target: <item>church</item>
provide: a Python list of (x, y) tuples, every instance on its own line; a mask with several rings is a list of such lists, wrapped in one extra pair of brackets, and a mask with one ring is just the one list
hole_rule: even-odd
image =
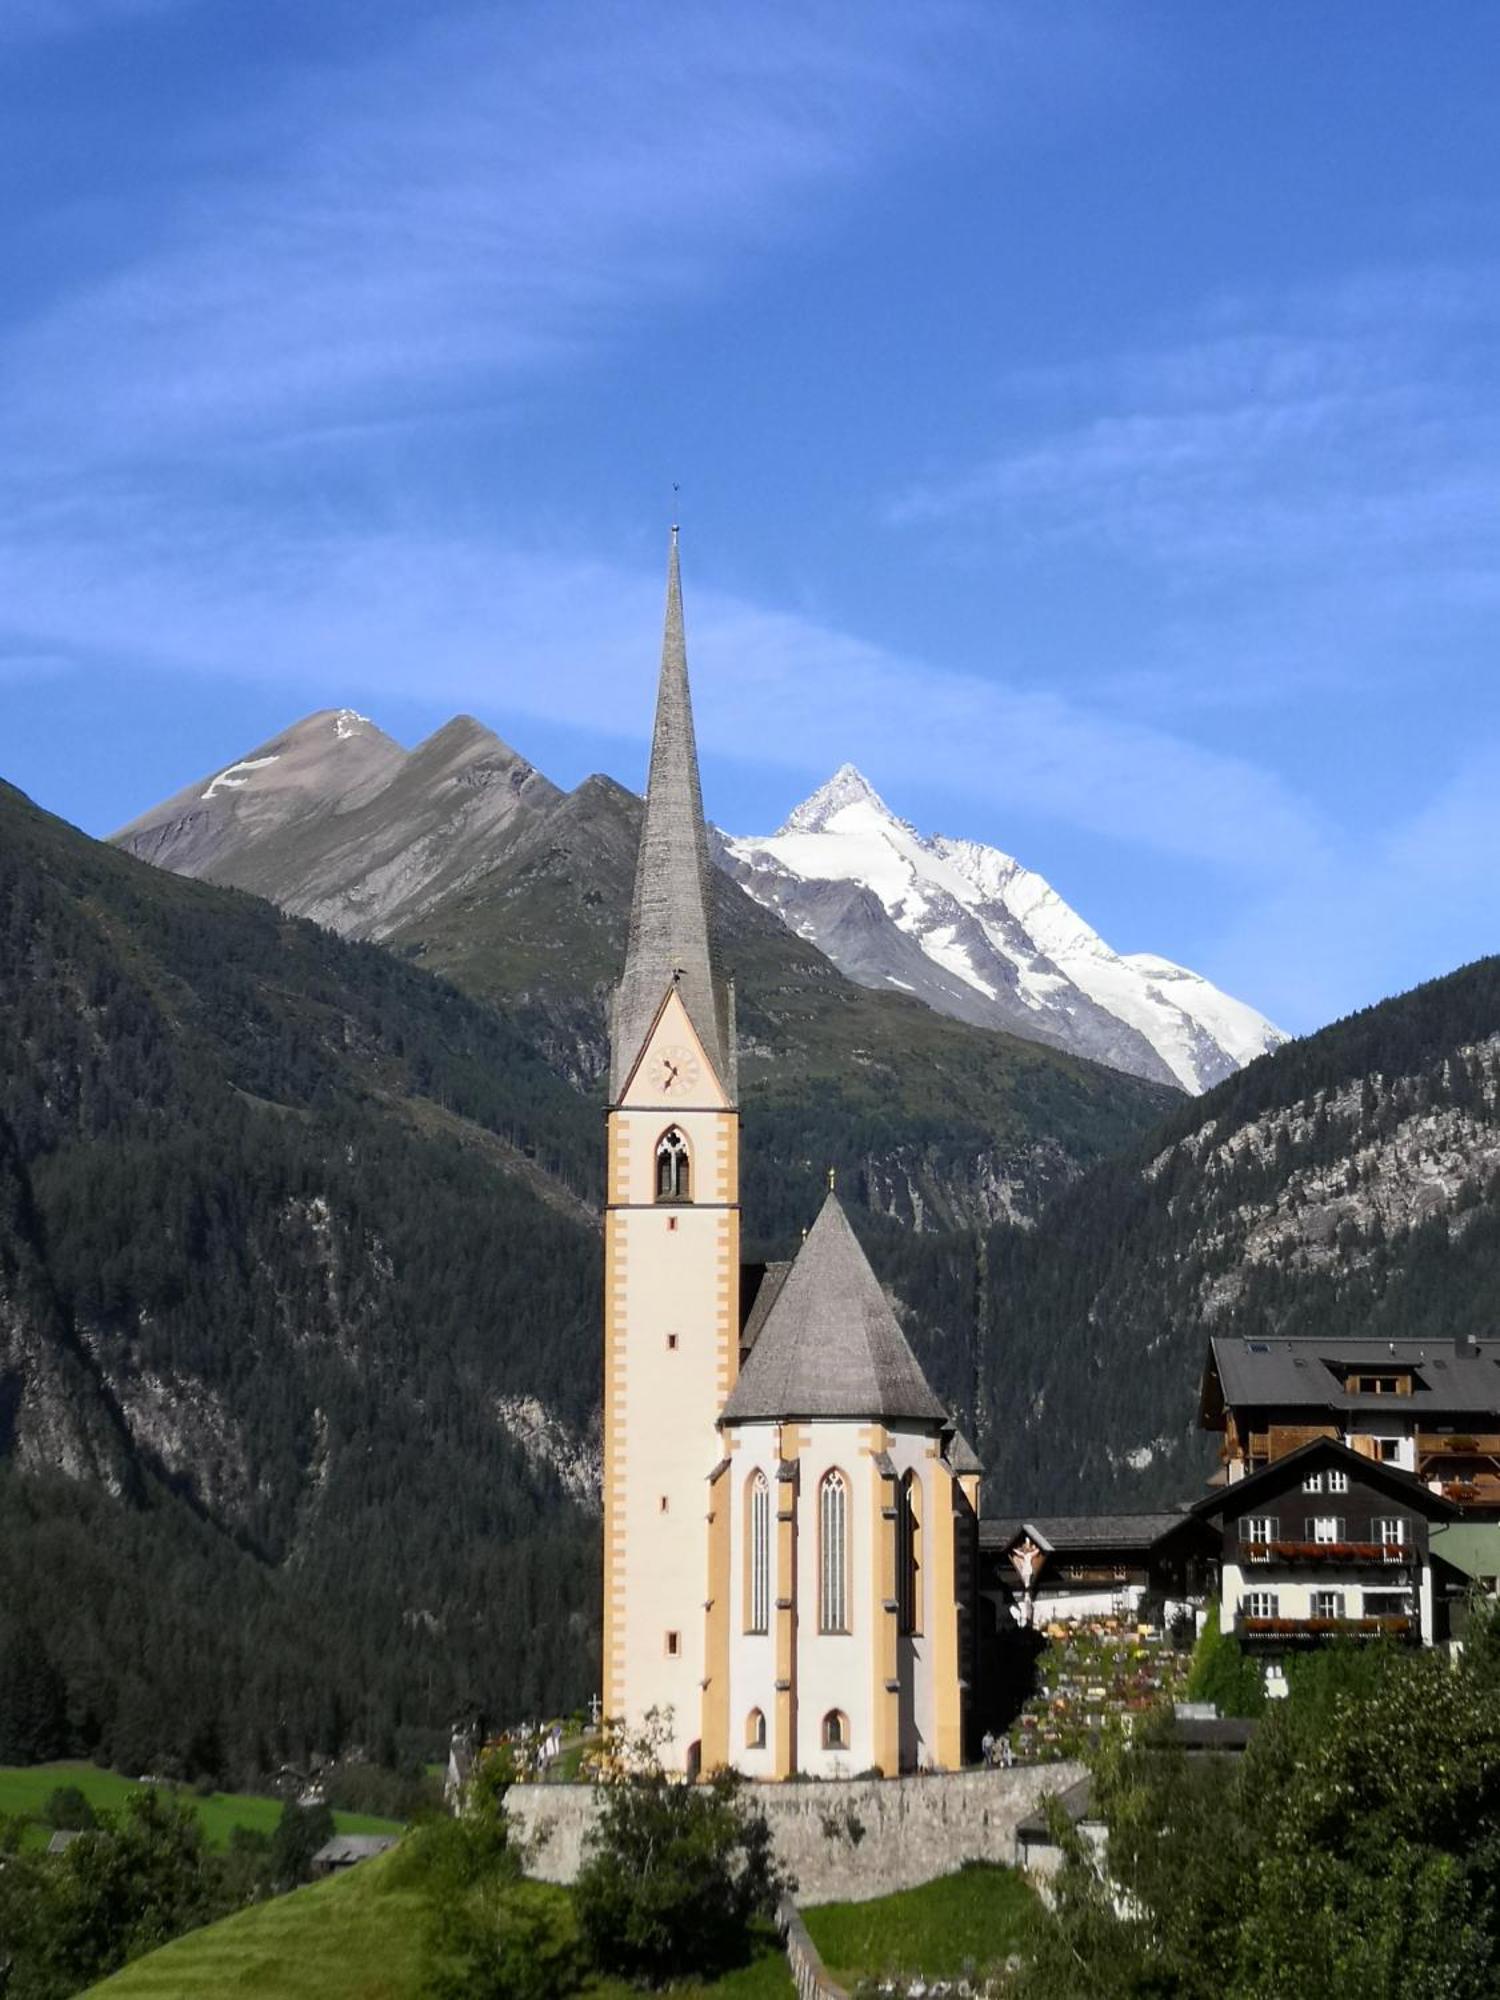
[(677, 534), (673, 528), (656, 719), (626, 958), (612, 1008), (605, 1231), (604, 1548), (603, 1677), (606, 1714), (634, 1730), (652, 1709), (671, 1720), (663, 1761), (690, 1776), (728, 1766), (764, 1780), (957, 1768), (963, 1762), (974, 1647), (980, 1465), (925, 1377), (831, 1187), (791, 1264), (741, 1267), (739, 1191), (740, 1116), (734, 996), (713, 948), (711, 871), (688, 687)]

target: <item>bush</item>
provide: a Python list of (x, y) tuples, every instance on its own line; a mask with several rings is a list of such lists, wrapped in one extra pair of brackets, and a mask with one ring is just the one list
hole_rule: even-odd
[(83, 1790), (75, 1785), (59, 1786), (50, 1793), (43, 1809), (43, 1817), (48, 1825), (59, 1830), (91, 1830), (98, 1824), (94, 1810)]
[(1217, 1606), (1211, 1609), (1195, 1649), (1186, 1689), (1189, 1699), (1215, 1703), (1221, 1716), (1256, 1717), (1264, 1712), (1267, 1700), (1263, 1675), (1255, 1661), (1244, 1654), (1234, 1636), (1221, 1632)]
[(722, 1771), (704, 1784), (686, 1784), (664, 1774), (658, 1757), (665, 1726), (653, 1715), (643, 1737), (614, 1746), (599, 1821), (586, 1840), (587, 1859), (575, 1885), (574, 1902), (585, 1944), (600, 1969), (655, 1984), (687, 1975), (712, 1976), (748, 1959), (752, 1920), (771, 1915), (786, 1884), (775, 1867), (766, 1817), (749, 1803), (739, 1774)]
[(436, 1817), (423, 1824), (403, 1843), (395, 1879), (421, 1891), (425, 1905), (423, 1991), (435, 2000), (552, 2000), (575, 1989), (584, 1971), (583, 1954), (565, 1900), (522, 1879), (523, 1849), (514, 1839), (503, 1799), (514, 1772), (507, 1752), (483, 1758), (457, 1817)]

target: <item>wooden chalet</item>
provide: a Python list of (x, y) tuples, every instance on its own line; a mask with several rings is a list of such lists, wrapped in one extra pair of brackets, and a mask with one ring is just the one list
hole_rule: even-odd
[(1211, 1341), (1199, 1395), (1201, 1426), (1222, 1434), (1222, 1474), (1230, 1483), (1252, 1475), (1317, 1438), (1335, 1438), (1360, 1457), (1404, 1470), (1452, 1501), (1465, 1517), (1500, 1522), (1500, 1340), (1416, 1341), (1215, 1338)]
[(1409, 1471), (1352, 1449), (1336, 1438), (1318, 1436), (1219, 1487), (1196, 1505), (1194, 1515), (1219, 1533), (1220, 1626), (1250, 1648), (1276, 1654), (1336, 1637), (1387, 1638), (1430, 1644), (1445, 1636), (1450, 1572), (1433, 1554), (1431, 1530), (1454, 1519), (1458, 1506)]

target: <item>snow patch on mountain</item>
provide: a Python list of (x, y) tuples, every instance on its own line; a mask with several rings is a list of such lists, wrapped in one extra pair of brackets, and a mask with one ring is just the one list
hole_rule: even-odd
[[(853, 764), (845, 764), (769, 837), (725, 837), (723, 862), (749, 892), (827, 952), (846, 974), (866, 984), (899, 987), (941, 1010), (1049, 1043), (1198, 1093), (1286, 1038), (1267, 1018), (1188, 969), (1154, 953), (1119, 954), (1036, 873), (1001, 851), (973, 840), (923, 835), (895, 814)], [(913, 979), (913, 945), (927, 967)]]
[(245, 759), (230, 766), (213, 778), (201, 795), (203, 801), (211, 800), (220, 788), (238, 788), (250, 783), (248, 773), (264, 768), (278, 761), (278, 755), (274, 753), (263, 757)]

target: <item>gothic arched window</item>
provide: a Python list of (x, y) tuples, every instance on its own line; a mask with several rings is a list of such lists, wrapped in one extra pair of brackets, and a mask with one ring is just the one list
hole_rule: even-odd
[(771, 1513), (769, 1484), (763, 1472), (757, 1470), (750, 1476), (746, 1491), (746, 1631), (763, 1634), (769, 1630), (771, 1559)]
[(672, 1127), (663, 1133), (656, 1146), (656, 1201), (661, 1202), (688, 1202), (691, 1198), (691, 1175), (689, 1147), (679, 1128)]
[(746, 1721), (745, 1748), (764, 1748), (766, 1744), (766, 1721), (763, 1711), (756, 1707), (750, 1711)]
[(903, 1634), (918, 1634), (921, 1630), (921, 1536), (922, 1532), (921, 1511), (922, 1489), (916, 1473), (909, 1470), (900, 1481), (897, 1500), (897, 1585), (898, 1629)]
[(819, 1489), (819, 1629), (827, 1634), (849, 1631), (848, 1562), (848, 1490), (844, 1475), (837, 1469), (824, 1476)]
[(848, 1750), (850, 1738), (848, 1719), (843, 1712), (836, 1709), (825, 1713), (822, 1725), (822, 1744), (826, 1750)]

